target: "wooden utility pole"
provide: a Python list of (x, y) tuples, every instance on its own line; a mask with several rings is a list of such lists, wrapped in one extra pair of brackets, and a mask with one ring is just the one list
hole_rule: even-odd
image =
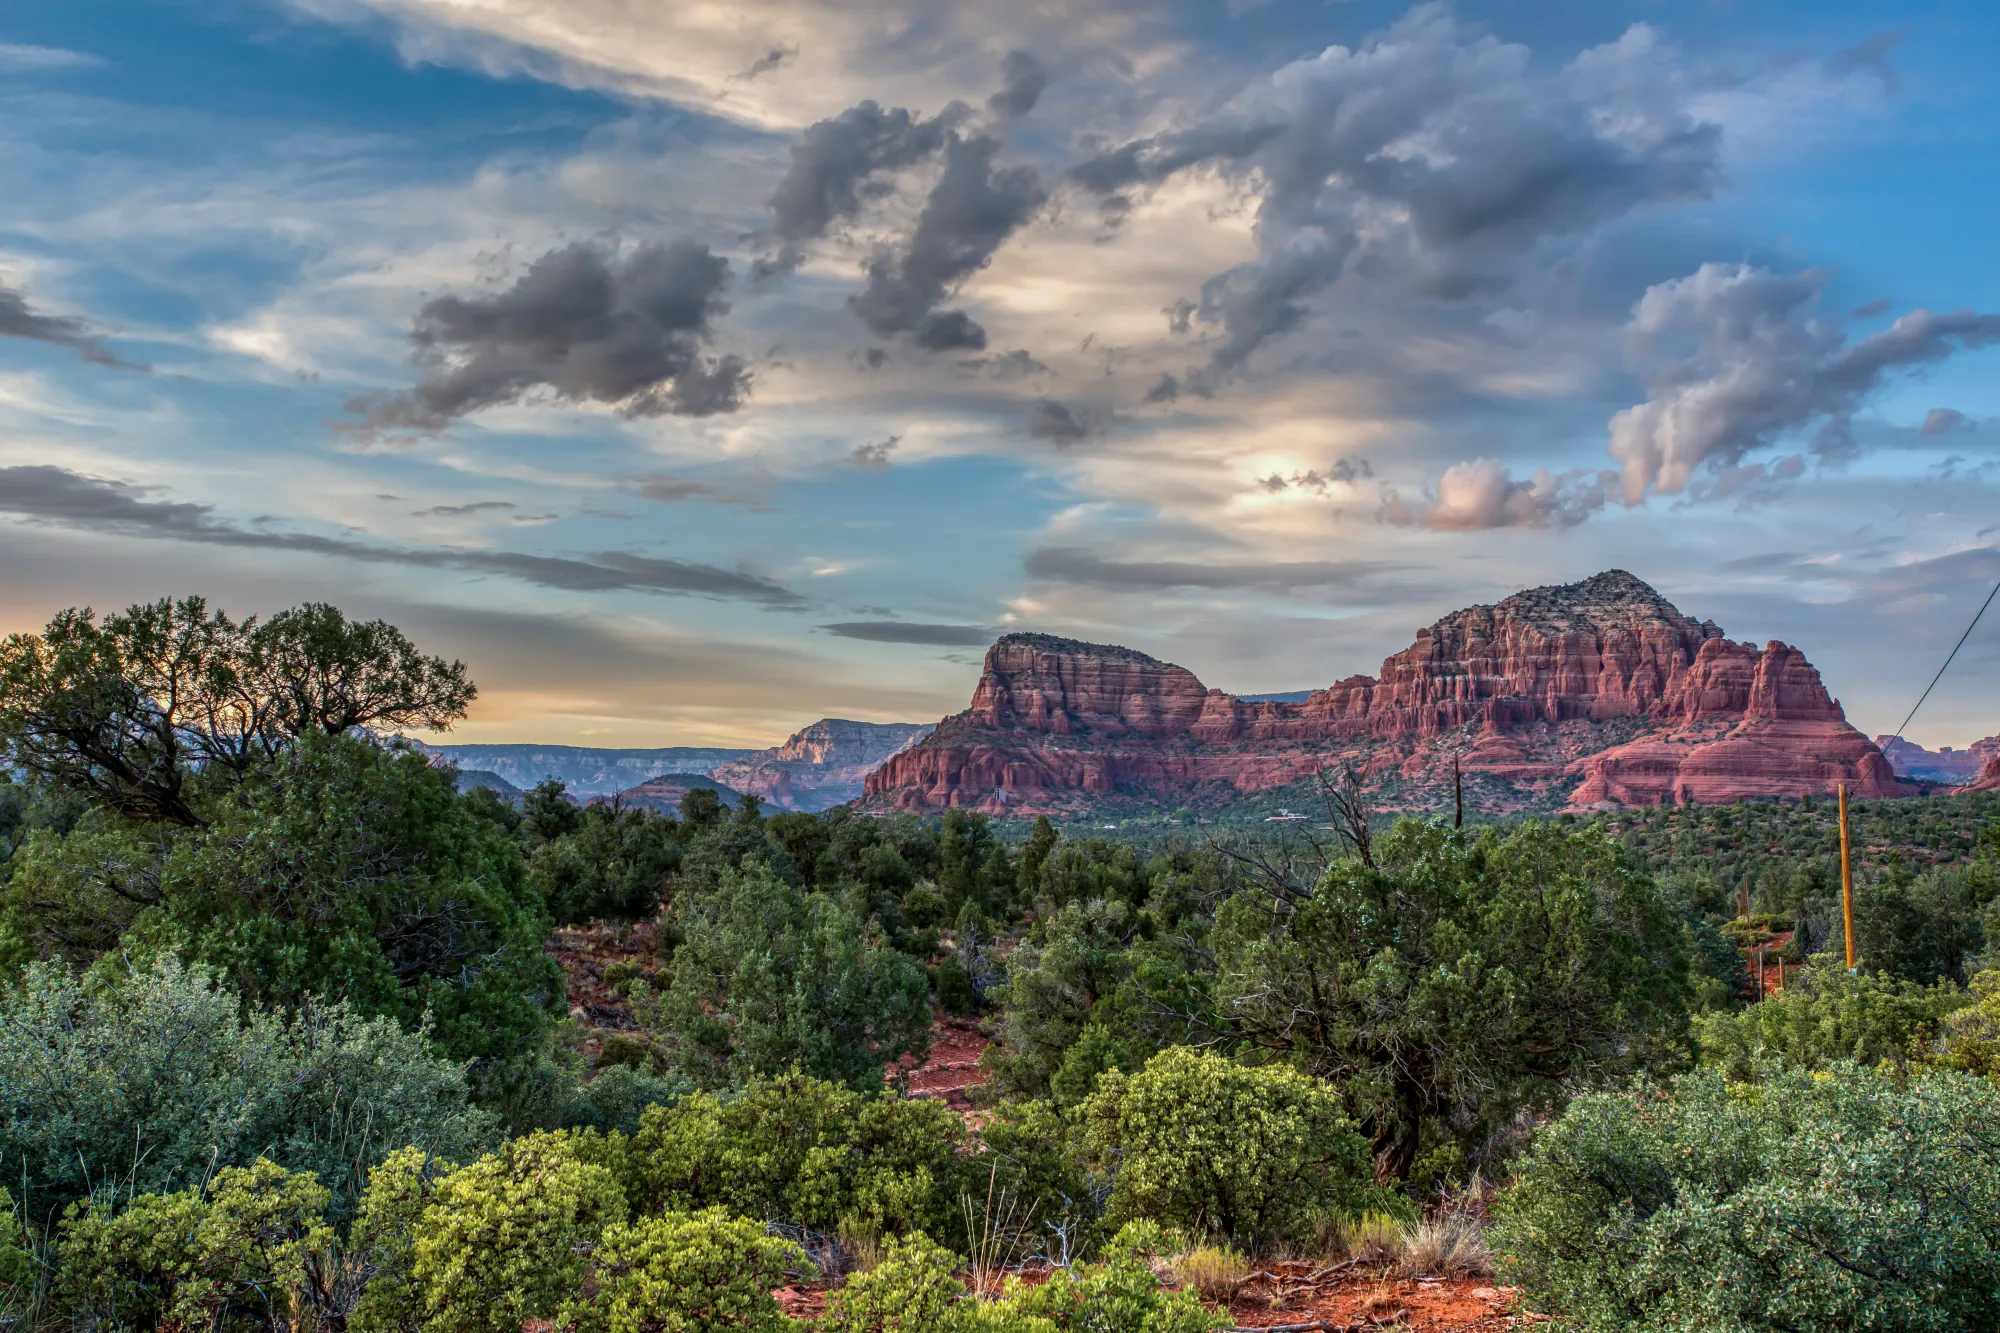
[(1783, 953), (1781, 952), (1778, 959), (1778, 991), (1784, 991), (1786, 978), (1786, 961)]
[(1459, 756), (1454, 754), (1453, 762), (1455, 803), (1455, 810), (1454, 829), (1462, 828), (1463, 818), (1463, 803), (1462, 776)]
[(1839, 825), (1846, 966), (1851, 973), (1857, 964), (1854, 922), (1847, 793), (1846, 786), (1843, 782), (1838, 788), (1839, 808)]

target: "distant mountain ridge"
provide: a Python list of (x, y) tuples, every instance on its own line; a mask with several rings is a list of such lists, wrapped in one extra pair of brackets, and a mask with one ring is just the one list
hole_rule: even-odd
[(1530, 589), (1494, 604), (1455, 611), (1418, 632), (1413, 646), (1385, 660), (1379, 677), (1349, 676), (1299, 702), (1245, 699), (1205, 687), (1190, 671), (1128, 648), (1027, 634), (1005, 635), (990, 648), (969, 708), (884, 764), (866, 783), (865, 806), (919, 810), (968, 806), (998, 813), (1069, 812), (1107, 800), (1212, 804), (1308, 779), (1323, 768), (1352, 766), (1386, 808), (1436, 808), (1450, 803), (1454, 760), (1488, 809), (1623, 806), (1821, 794), (1844, 782), (1860, 796), (1889, 796), (1903, 791), (1878, 747), (1850, 725), (1809, 662), (1789, 645), (1731, 642), (1712, 621), (1695, 621), (1633, 574), (1614, 569), (1572, 584)]
[(493, 773), (523, 791), (552, 776), (563, 781), (571, 794), (579, 799), (615, 794), (663, 773), (704, 773), (721, 764), (760, 752), (746, 749), (684, 747), (619, 749), (530, 744), (431, 744), (412, 742), (427, 753), (456, 763), (463, 769)]
[(1935, 753), (1897, 735), (1877, 736), (1876, 741), (1898, 776), (1953, 785), (1964, 785), (1978, 780), (1981, 770), (1988, 762), (2000, 757), (2000, 734), (1977, 741), (1961, 751), (1945, 746)]

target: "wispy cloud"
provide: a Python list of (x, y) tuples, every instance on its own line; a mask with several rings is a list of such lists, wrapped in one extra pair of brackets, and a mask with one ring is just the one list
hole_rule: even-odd
[(822, 625), (820, 629), (837, 637), (877, 643), (925, 646), (964, 647), (985, 645), (996, 637), (995, 630), (980, 626), (917, 623), (897, 621), (868, 621), (864, 622), (844, 622)]

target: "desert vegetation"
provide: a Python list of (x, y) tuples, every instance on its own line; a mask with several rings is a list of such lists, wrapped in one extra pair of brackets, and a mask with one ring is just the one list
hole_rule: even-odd
[[(695, 788), (675, 816), (574, 801), (552, 781), (510, 806), (393, 739), (395, 728), (449, 725), (475, 697), (465, 669), (322, 605), (238, 623), (193, 598), (100, 618), (76, 611), (0, 651), (0, 1328), (652, 1333), (746, 1330), (1189, 1333), (1307, 1298), (1337, 1275), (1511, 1282), (1520, 1304), (1577, 1329), (1961, 1329), (2000, 1316), (2000, 825), (1977, 798), (1868, 803), (1857, 811), (1859, 969), (1844, 967), (1827, 810), (1813, 805), (1699, 808), (1475, 828), (1350, 814), (1319, 843), (1176, 838), (1149, 847), (1071, 836), (1043, 819), (1010, 841), (979, 815), (775, 814)], [(904, 1091), (943, 1018), (989, 1036), (971, 1114)], [(595, 957), (551, 951), (560, 932), (615, 945)]]

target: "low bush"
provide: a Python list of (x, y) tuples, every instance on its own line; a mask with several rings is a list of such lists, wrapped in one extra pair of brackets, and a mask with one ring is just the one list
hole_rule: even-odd
[(771, 1292), (786, 1281), (787, 1271), (811, 1273), (798, 1246), (766, 1235), (760, 1224), (711, 1209), (696, 1214), (670, 1213), (606, 1227), (592, 1257), (595, 1292), (589, 1299), (572, 1300), (565, 1308), (564, 1324), (580, 1333), (707, 1333), (713, 1329), (739, 1333), (782, 1333), (797, 1327), (779, 1308)]
[(644, 1113), (632, 1146), (635, 1173), (647, 1209), (693, 1209), (720, 1205), (736, 1215), (784, 1222), (823, 1233), (873, 1237), (921, 1230), (954, 1236), (963, 1225), (959, 1207), (968, 1169), (960, 1150), (966, 1133), (959, 1118), (940, 1101), (903, 1099), (889, 1092), (862, 1094), (832, 1083), (796, 1074), (752, 1083), (728, 1101), (704, 1092)]
[(1949, 1072), (1897, 1078), (1846, 1064), (1816, 1073), (1768, 1069), (1761, 1084), (1735, 1083), (1713, 1070), (1685, 1076), (1664, 1088), (1581, 1097), (1539, 1136), (1514, 1188), (1499, 1199), (1495, 1249), (1530, 1306), (1566, 1319), (1579, 1330), (1688, 1331), (1798, 1329), (1933, 1333), (1995, 1326), (2000, 1307), (2000, 1090), (1982, 1079)]
[(1158, 1055), (1136, 1074), (1107, 1072), (1085, 1108), (1086, 1131), (1095, 1154), (1113, 1176), (1110, 1212), (1119, 1221), (1144, 1218), (1260, 1252), (1309, 1235), (1329, 1217), (1381, 1205), (1384, 1195), (1373, 1186), (1368, 1142), (1344, 1115), (1338, 1093), (1320, 1081), (1285, 1067), (1250, 1068), (1208, 1053), (1177, 1047)]
[(1453, 1278), (1486, 1274), (1490, 1271), (1492, 1258), (1483, 1226), (1476, 1216), (1460, 1213), (1445, 1213), (1420, 1220), (1404, 1229), (1396, 1257), (1396, 1272), (1404, 1278)]
[(43, 1222), (108, 1181), (126, 1192), (164, 1194), (198, 1183), (218, 1166), (248, 1166), (263, 1156), (291, 1170), (312, 1172), (330, 1192), (334, 1217), (350, 1216), (367, 1169), (405, 1144), (464, 1159), (486, 1149), (494, 1135), (493, 1117), (470, 1106), (464, 1068), (438, 1058), (422, 1035), (406, 1032), (388, 1018), (362, 1018), (343, 1004), (310, 1008), (292, 1019), (249, 1006), (207, 968), (184, 967), (170, 955), (123, 975), (78, 974), (59, 962), (30, 966), (18, 990), (0, 995), (0, 1177), (25, 1186), (24, 1201)]
[(828, 1298), (826, 1313), (815, 1333), (971, 1333), (978, 1320), (967, 1288), (956, 1274), (960, 1259), (919, 1231), (890, 1241), (873, 1269), (853, 1275)]
[(2000, 1079), (2000, 971), (1984, 971), (1972, 978), (1969, 986), (1972, 1002), (1944, 1017), (1926, 1062), (1938, 1067)]
[(1206, 1333), (1227, 1326), (1228, 1316), (1208, 1313), (1193, 1292), (1166, 1290), (1153, 1268), (1166, 1249), (1162, 1230), (1154, 1223), (1132, 1223), (1123, 1228), (1107, 1247), (1104, 1260), (1098, 1264), (1056, 1271), (1041, 1285), (1031, 1285), (1010, 1277), (997, 1300), (978, 1308), (977, 1333), (1192, 1333)]
[(411, 1273), (422, 1296), (431, 1333), (517, 1333), (525, 1320), (550, 1318), (581, 1283), (585, 1270), (584, 1253), (608, 1228), (625, 1220), (628, 1205), (615, 1168), (604, 1163), (605, 1142), (592, 1136), (543, 1131), (516, 1140), (444, 1178), (419, 1217)]

